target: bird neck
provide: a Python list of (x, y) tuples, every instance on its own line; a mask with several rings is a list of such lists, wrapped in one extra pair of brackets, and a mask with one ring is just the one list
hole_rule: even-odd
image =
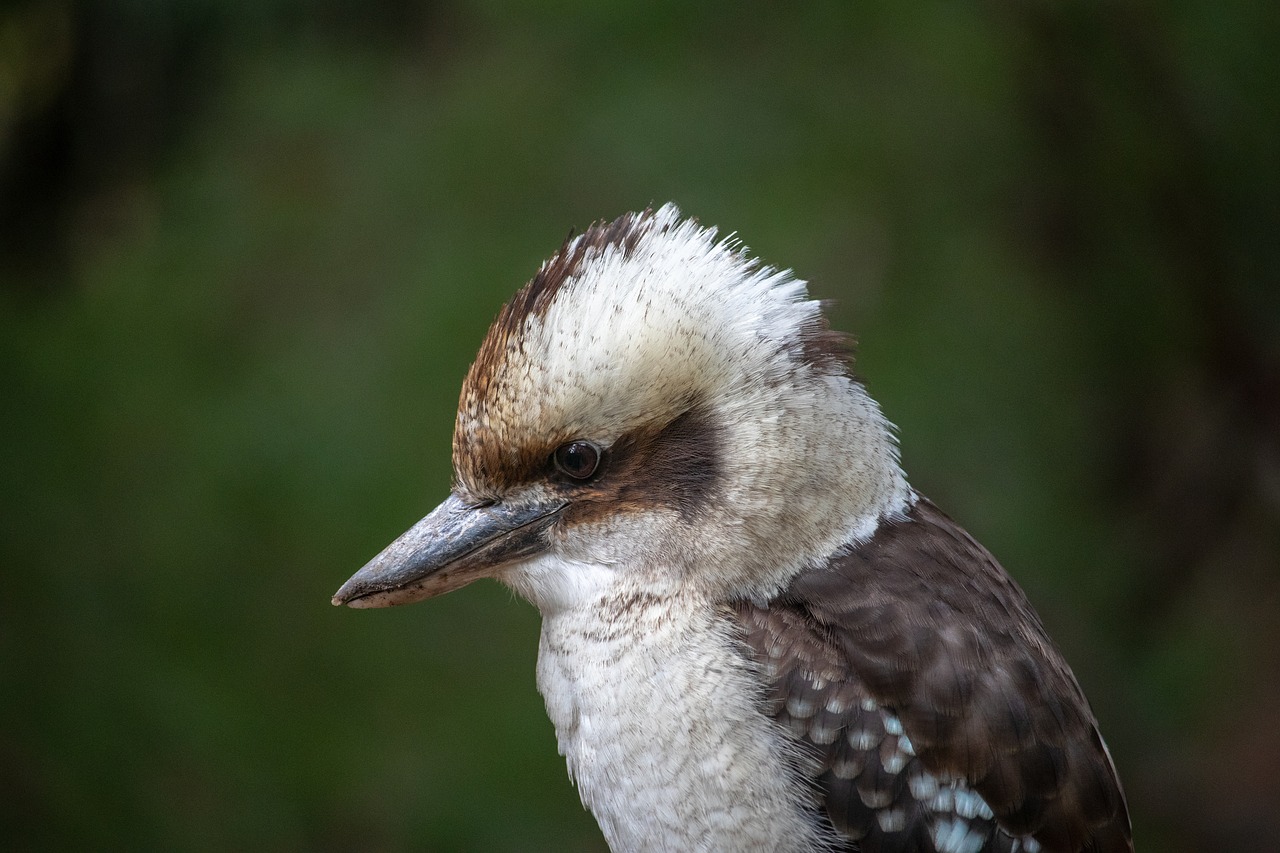
[(797, 769), (804, 760), (794, 744), (762, 711), (763, 689), (759, 675), (740, 651), (722, 611), (705, 598), (617, 589), (585, 607), (571, 607), (544, 616), (538, 667), (538, 685), (584, 805), (595, 815), (612, 849), (811, 850), (824, 846), (806, 786), (798, 783)]
[(843, 375), (821, 375), (764, 397), (766, 402), (756, 403), (747, 393), (729, 397), (717, 415), (726, 426), (725, 484), (720, 505), (711, 511), (691, 538), (707, 543), (692, 562), (713, 568), (720, 576), (722, 589), (738, 597), (768, 600), (804, 568), (818, 564), (843, 547), (870, 538), (883, 518), (906, 510), (915, 499), (899, 463), (893, 428), (861, 385)]

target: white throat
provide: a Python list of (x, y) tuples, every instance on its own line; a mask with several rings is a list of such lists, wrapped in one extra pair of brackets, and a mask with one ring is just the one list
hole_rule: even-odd
[(829, 846), (793, 769), (803, 757), (788, 736), (761, 711), (761, 680), (738, 650), (716, 605), (696, 596), (659, 596), (618, 585), (597, 600), (544, 615), (537, 681), (583, 804), (593, 813), (614, 851), (791, 851), (823, 849)]

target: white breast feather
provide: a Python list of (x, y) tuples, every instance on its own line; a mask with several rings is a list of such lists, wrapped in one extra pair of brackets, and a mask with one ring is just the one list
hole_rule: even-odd
[(588, 607), (569, 609), (544, 620), (538, 667), (538, 684), (584, 804), (594, 813), (613, 851), (815, 851), (833, 847), (814, 817), (813, 803), (791, 768), (804, 759), (794, 745), (760, 710), (760, 683), (707, 602), (676, 598), (645, 606), (627, 606), (628, 593), (614, 593)]

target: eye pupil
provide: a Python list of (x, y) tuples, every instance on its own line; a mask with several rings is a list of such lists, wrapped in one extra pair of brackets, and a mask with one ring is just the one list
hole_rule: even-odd
[(556, 450), (554, 457), (557, 468), (570, 477), (577, 479), (587, 479), (595, 473), (599, 465), (601, 455), (599, 448), (590, 442), (580, 440), (567, 443)]

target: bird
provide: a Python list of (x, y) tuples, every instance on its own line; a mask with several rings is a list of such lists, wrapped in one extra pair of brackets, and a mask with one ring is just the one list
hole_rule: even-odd
[(741, 242), (667, 204), (597, 222), (567, 241), (499, 311), (463, 381), (452, 444), (453, 481), (450, 496), (346, 581), (332, 601), (355, 609), (394, 606), (439, 596), (486, 577), (497, 579), (536, 606), (542, 616), (536, 679), (573, 783), (613, 851), (884, 851), (1044, 853), (1133, 851), (1132, 834), (1121, 782), (1084, 693), (1023, 591), (984, 547), (907, 482), (894, 428), (853, 370), (852, 338), (832, 329), (824, 308), (793, 271), (764, 264)]

